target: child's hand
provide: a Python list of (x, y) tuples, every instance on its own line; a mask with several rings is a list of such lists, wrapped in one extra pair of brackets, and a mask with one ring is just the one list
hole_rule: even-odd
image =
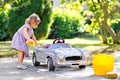
[(29, 42), (34, 42), (32, 39), (28, 39), (30, 40), (26, 40)]
[(36, 45), (37, 48), (40, 48), (40, 45)]
[(31, 39), (30, 39), (26, 41), (26, 44), (29, 46), (35, 46), (35, 42)]

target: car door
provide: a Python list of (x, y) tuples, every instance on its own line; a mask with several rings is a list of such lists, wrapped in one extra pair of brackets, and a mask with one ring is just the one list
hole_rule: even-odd
[(46, 56), (46, 50), (44, 49), (39, 49), (37, 52), (36, 56), (38, 61), (42, 63), (46, 63), (46, 58), (47, 54)]

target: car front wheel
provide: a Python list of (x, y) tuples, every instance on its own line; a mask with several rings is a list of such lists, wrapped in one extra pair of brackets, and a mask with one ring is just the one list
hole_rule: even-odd
[(55, 66), (53, 64), (53, 60), (50, 56), (47, 61), (48, 69), (50, 71), (54, 71), (55, 70)]
[(33, 53), (32, 60), (34, 66), (39, 66), (40, 64), (41, 63), (36, 60), (36, 57), (35, 53)]

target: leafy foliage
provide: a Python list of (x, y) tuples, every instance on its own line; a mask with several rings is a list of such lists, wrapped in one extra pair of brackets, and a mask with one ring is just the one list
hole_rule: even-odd
[(63, 3), (61, 7), (62, 8), (56, 8), (53, 10), (54, 14), (54, 20), (53, 24), (51, 28), (51, 32), (50, 33), (49, 38), (56, 38), (60, 37), (65, 38), (73, 38), (77, 36), (77, 34), (79, 31), (80, 26), (82, 26), (84, 19), (80, 14), (81, 14), (82, 9), (79, 3), (75, 2), (77, 3), (73, 2), (69, 2), (71, 3)]
[(38, 28), (36, 29), (35, 30), (35, 35), (36, 35), (38, 39), (45, 38), (47, 37), (51, 23), (52, 16), (51, 12), (52, 14), (52, 8), (51, 1), (49, 0), (17, 0), (17, 2), (15, 2), (12, 4), (12, 8), (9, 13), (9, 17), (8, 32), (9, 32), (11, 37), (12, 37), (15, 32), (16, 32), (18, 28), (22, 26), (24, 23), (26, 18), (33, 13), (35, 13), (39, 15), (42, 21)]
[[(91, 1), (87, 0), (83, 0), (85, 1), (85, 5), (86, 3), (90, 12), (91, 11), (92, 12), (94, 16), (94, 20), (97, 20), (91, 23), (93, 23), (93, 24), (88, 26), (87, 29), (87, 31), (94, 33), (92, 34), (99, 33), (99, 31), (102, 37), (103, 43), (106, 43), (107, 41), (107, 37), (110, 36), (112, 37), (110, 38), (114, 40), (111, 41), (114, 43), (119, 43), (119, 39), (120, 39), (118, 36), (115, 35), (119, 35), (111, 28), (111, 23), (113, 20), (114, 18), (114, 21), (118, 22), (119, 20), (115, 18), (119, 16), (118, 15), (114, 15), (120, 10), (120, 8), (119, 4), (117, 0), (89, 0)], [(82, 0), (80, 0), (81, 3)], [(82, 3), (84, 3), (83, 1)]]
[(51, 28), (51, 32), (49, 36), (49, 38), (56, 38), (60, 37), (65, 38), (74, 38), (77, 34), (79, 32), (79, 28), (82, 24), (81, 25), (82, 18), (80, 15), (79, 17), (79, 13), (74, 12), (76, 11), (72, 11), (68, 9), (55, 9), (54, 12), (55, 13), (54, 16), (54, 22)]
[(113, 29), (116, 33), (119, 31), (120, 31), (120, 21), (116, 23), (114, 23), (111, 25)]
[(0, 28), (1, 26), (0, 31), (0, 40), (8, 40), (9, 38), (9, 33), (7, 33), (7, 28), (8, 18), (9, 6), (10, 8), (9, 4), (7, 4), (1, 8), (0, 9)]

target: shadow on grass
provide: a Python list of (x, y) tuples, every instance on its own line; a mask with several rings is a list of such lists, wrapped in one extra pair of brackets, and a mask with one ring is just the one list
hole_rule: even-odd
[(17, 56), (17, 52), (12, 50), (9, 50), (5, 51), (0, 51), (0, 58), (5, 57), (13, 57)]
[(74, 44), (71, 46), (75, 47), (79, 47), (82, 48), (90, 46), (107, 46), (104, 44)]
[(73, 44), (73, 47), (76, 47), (77, 49), (77, 47), (86, 49), (90, 54), (103, 53), (111, 53), (120, 51), (120, 45), (114, 44)]

